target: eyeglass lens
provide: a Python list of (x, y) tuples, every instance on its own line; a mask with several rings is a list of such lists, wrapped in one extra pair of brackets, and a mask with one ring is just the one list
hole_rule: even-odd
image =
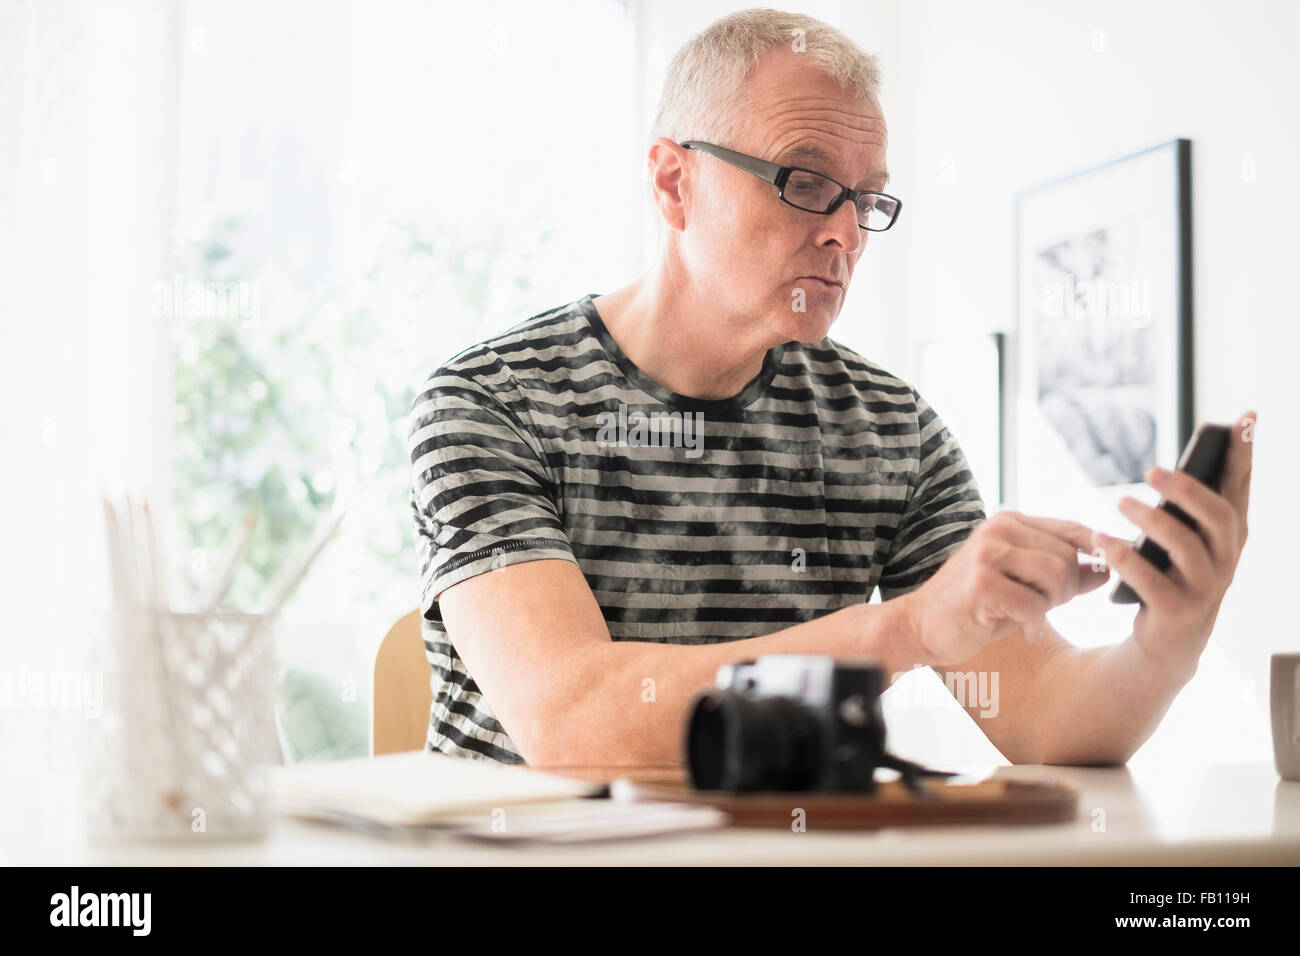
[[(789, 174), (783, 190), (784, 198), (793, 205), (809, 211), (824, 213), (840, 193), (840, 187), (834, 182), (819, 175), (800, 170), (794, 170)], [(890, 225), (896, 213), (898, 202), (883, 196), (866, 195), (860, 198), (857, 209), (859, 223), (870, 230), (881, 230)]]

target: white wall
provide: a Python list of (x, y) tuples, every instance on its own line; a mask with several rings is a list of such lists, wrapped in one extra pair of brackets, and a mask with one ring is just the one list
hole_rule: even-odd
[[(923, 341), (953, 333), (1014, 329), (1014, 196), (1018, 191), (1173, 138), (1193, 140), (1196, 418), (1227, 422), (1251, 406), (1260, 414), (1251, 507), (1251, 537), (1198, 673), (1134, 763), (1194, 759), (1271, 759), (1268, 724), (1268, 654), (1300, 648), (1300, 631), (1291, 618), (1291, 543), (1300, 520), (1284, 498), (1298, 457), (1287, 441), (1300, 406), (1293, 364), (1299, 319), (1286, 297), (1298, 251), (1300, 128), (1294, 113), (1300, 86), (1300, 4), (1283, 0), (1227, 2), (942, 0), (831, 1), (784, 7), (815, 15), (842, 29), (882, 61), (892, 187), (906, 204), (899, 229), (872, 239), (832, 334), (904, 378), (916, 375), (916, 349)], [(903, 755), (955, 765), (999, 756), (949, 696), (917, 708), (934, 676), (916, 674), (899, 683), (885, 700), (892, 744)], [(644, 108), (648, 125), (668, 60), (688, 35), (745, 3), (642, 0), (647, 45)], [(1131, 619), (1106, 601), (1106, 588), (1052, 615), (1054, 624), (1077, 645), (1094, 646), (1124, 639)], [(1131, 527), (1117, 514), (1114, 533)]]
[[(1017, 191), (1178, 136), (1193, 141), (1196, 418), (1228, 422), (1252, 406), (1259, 414), (1248, 544), (1199, 673), (1138, 759), (1271, 759), (1268, 729), (1268, 654), (1300, 647), (1293, 613), (1293, 545), (1300, 520), (1287, 498), (1298, 457), (1289, 441), (1297, 418), (1296, 311), (1291, 294), (1298, 256), (1300, 131), (1295, 105), (1300, 88), (1300, 5), (1282, 0), (1246, 0), (1237, 3), (1055, 2), (908, 0), (904, 3), (851, 5), (844, 28), (865, 47), (880, 51), (889, 85), (890, 164), (906, 216), (887, 238), (899, 245), (899, 267), (883, 280), (896, 284), (882, 300), (895, 304), (890, 330), (875, 337), (877, 319), (862, 312), (843, 319), (873, 333), (857, 346), (905, 377), (914, 371), (915, 347), (926, 338), (957, 330), (1011, 330), (1014, 326), (1013, 196)], [(950, 760), (973, 754), (981, 739), (973, 724), (957, 722), (919, 734), (898, 733), (915, 754)], [(1107, 627), (1070, 631), (1106, 601), (1099, 593), (1053, 622), (1077, 644), (1105, 643), (1126, 636), (1104, 612)]]

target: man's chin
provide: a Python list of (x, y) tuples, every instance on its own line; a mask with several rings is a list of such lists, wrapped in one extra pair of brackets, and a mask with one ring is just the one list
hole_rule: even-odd
[(832, 306), (810, 303), (806, 311), (784, 311), (775, 315), (771, 319), (772, 324), (782, 336), (784, 341), (797, 341), (810, 344), (820, 341), (828, 335), (831, 326), (839, 312), (839, 302)]

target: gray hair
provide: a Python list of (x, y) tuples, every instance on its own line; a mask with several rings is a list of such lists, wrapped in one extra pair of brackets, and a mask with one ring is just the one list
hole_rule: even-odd
[(758, 7), (733, 13), (712, 23), (685, 43), (670, 62), (650, 141), (664, 136), (677, 142), (692, 138), (723, 144), (733, 143), (747, 115), (742, 107), (745, 82), (763, 55), (782, 45), (797, 50), (850, 95), (867, 100), (876, 98), (880, 85), (880, 73), (876, 57), (867, 53), (838, 29), (809, 16)]

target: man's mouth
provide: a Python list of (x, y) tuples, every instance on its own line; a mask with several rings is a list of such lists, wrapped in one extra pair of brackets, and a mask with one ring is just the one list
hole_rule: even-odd
[(811, 282), (815, 287), (829, 289), (839, 290), (843, 288), (842, 282), (835, 281), (812, 276), (805, 276), (799, 281), (804, 281)]

